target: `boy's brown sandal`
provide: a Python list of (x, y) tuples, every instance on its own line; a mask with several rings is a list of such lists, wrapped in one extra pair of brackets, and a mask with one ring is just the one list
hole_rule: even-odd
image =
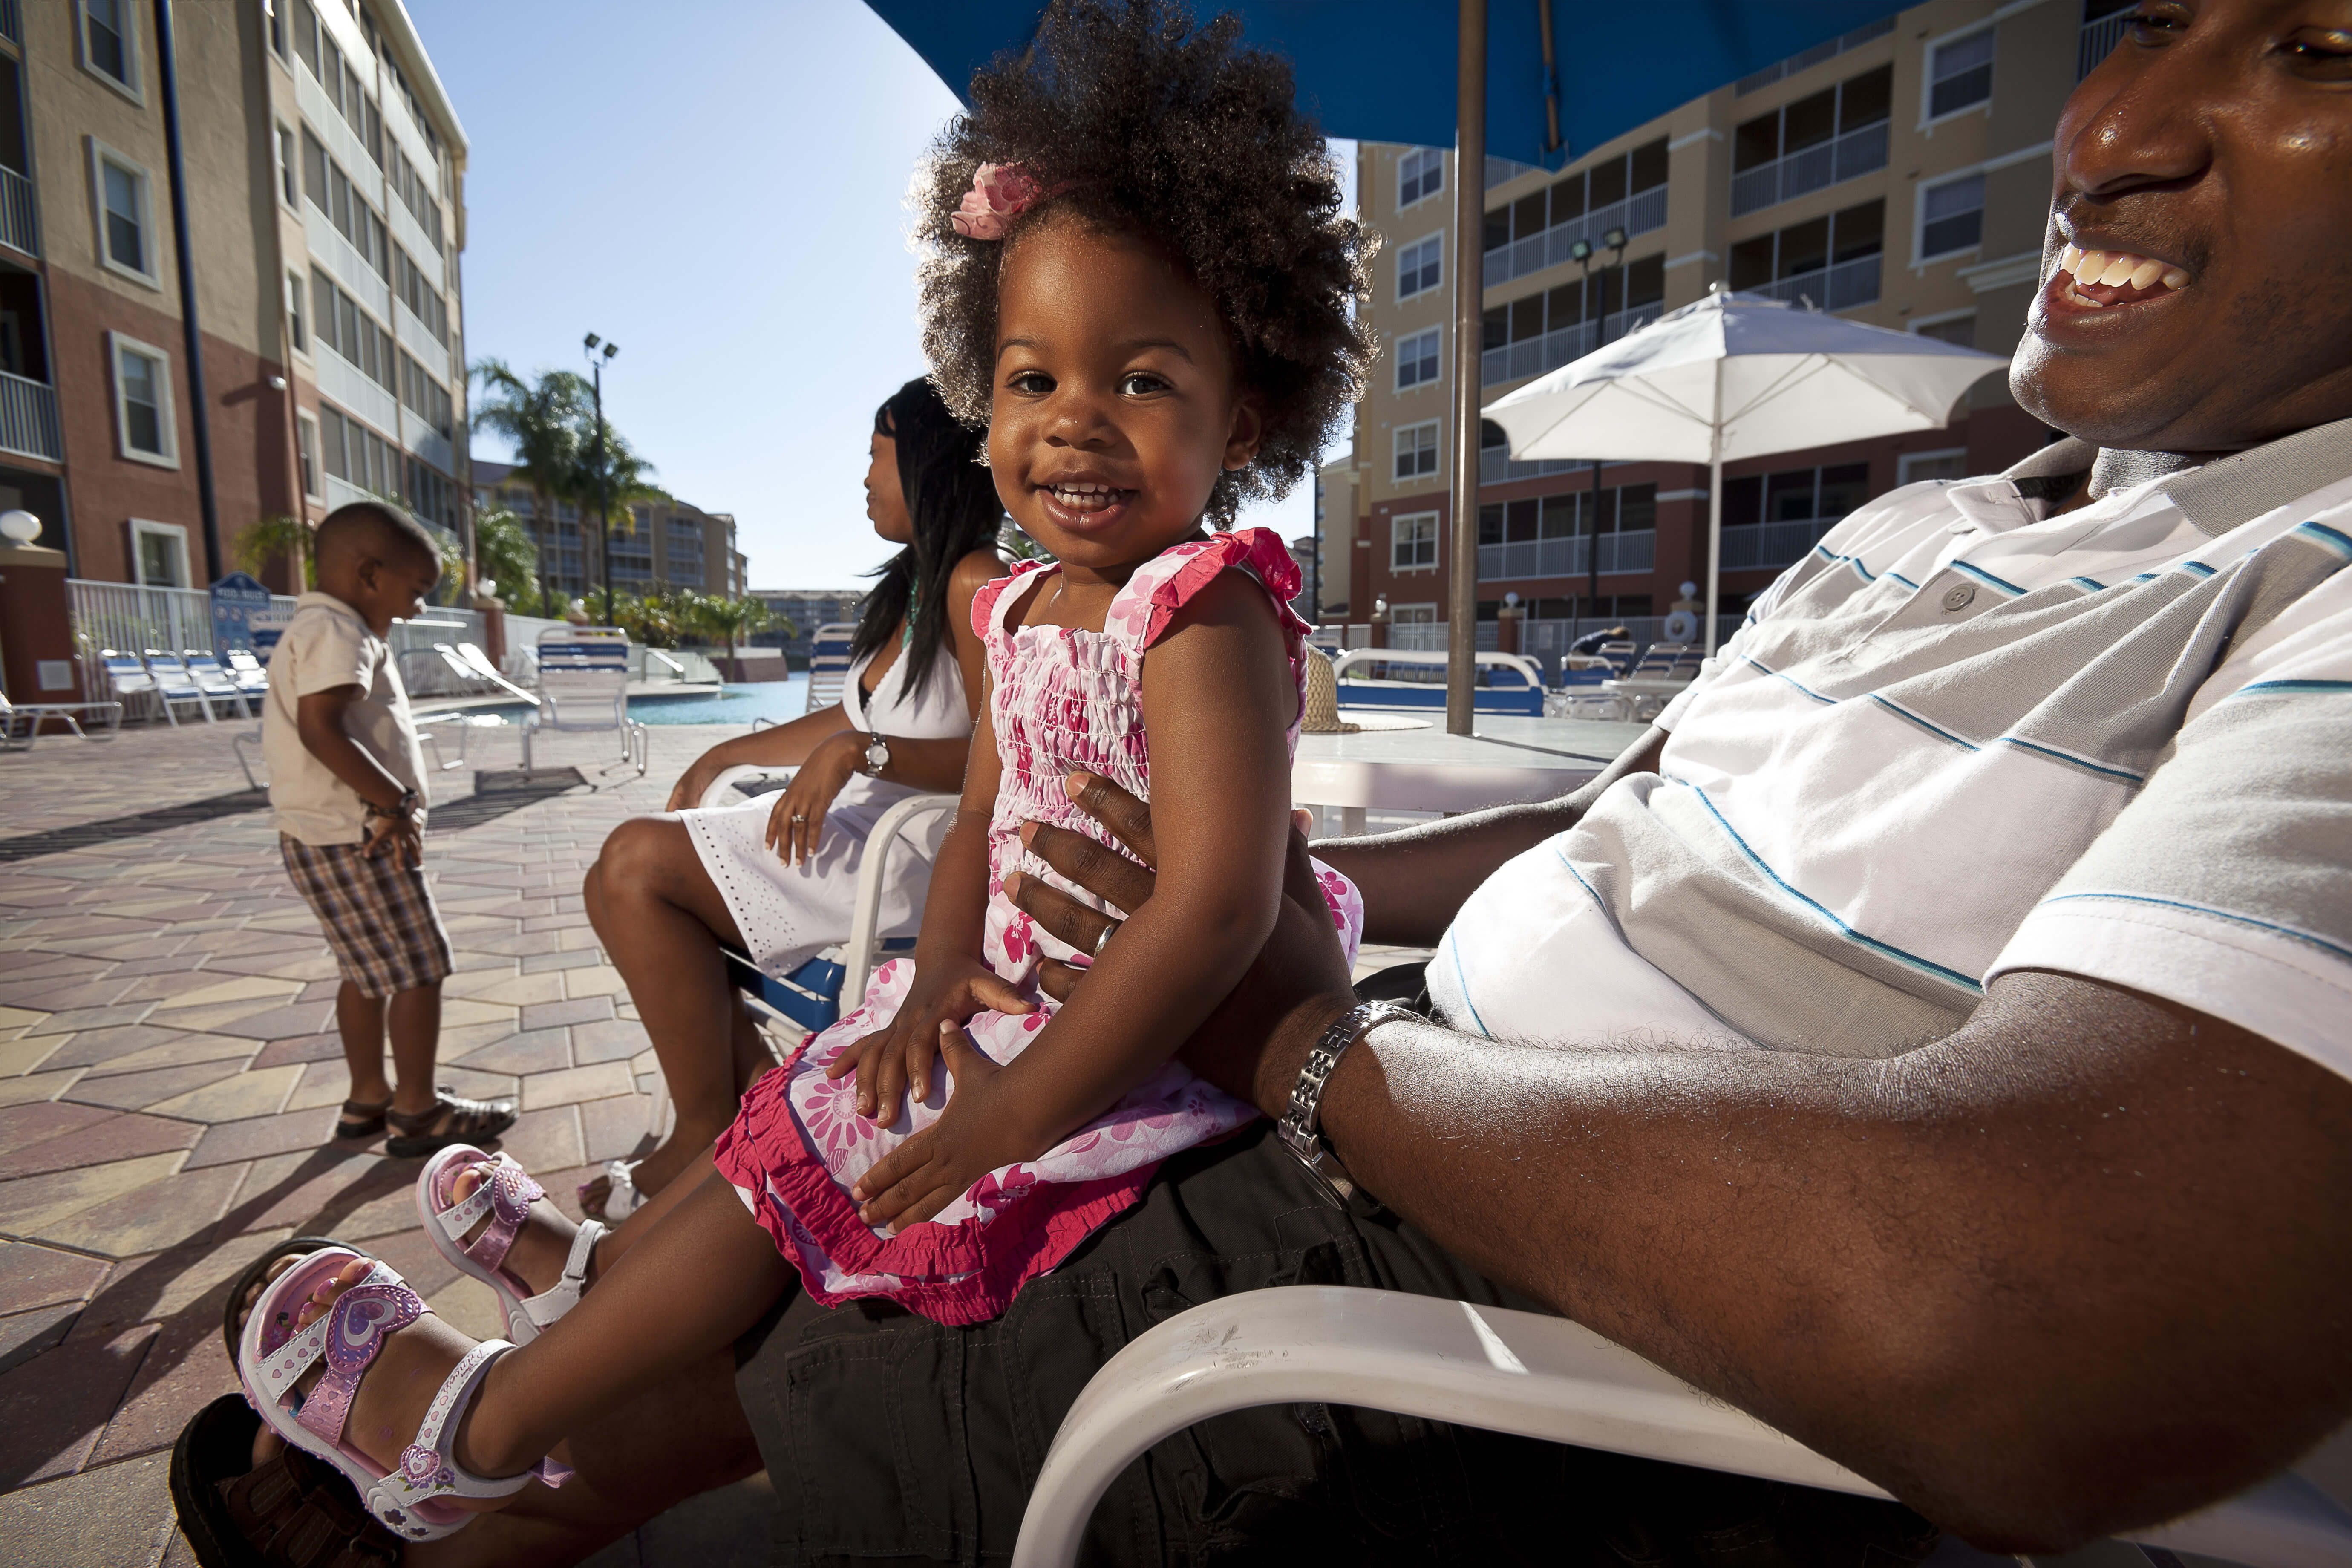
[(387, 1123), (386, 1117), (392, 1104), (390, 1100), (373, 1104), (349, 1100), (343, 1102), (334, 1135), (339, 1141), (370, 1137), (383, 1131)]
[(424, 1157), (457, 1143), (483, 1146), (514, 1124), (518, 1114), (513, 1100), (479, 1101), (457, 1097), (445, 1087), (438, 1089), (436, 1104), (427, 1110), (409, 1115), (394, 1109), (386, 1113), (393, 1135), (386, 1141), (386, 1153), (396, 1158)]

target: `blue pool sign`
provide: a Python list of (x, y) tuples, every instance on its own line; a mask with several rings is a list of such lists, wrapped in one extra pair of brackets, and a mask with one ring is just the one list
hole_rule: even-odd
[[(257, 647), (254, 622), (257, 612), (268, 613), (273, 605), (270, 591), (248, 574), (237, 571), (213, 583), (210, 591), (215, 652), (242, 647)], [(270, 643), (273, 647), (276, 639), (272, 634)]]

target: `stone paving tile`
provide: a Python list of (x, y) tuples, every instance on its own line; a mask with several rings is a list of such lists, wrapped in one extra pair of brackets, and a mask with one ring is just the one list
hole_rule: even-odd
[[(234, 1019), (208, 1026), (211, 1032), (243, 1037), (263, 1041), (320, 1033), (332, 1026), (333, 1007), (331, 1003), (302, 1003), (271, 1007)], [(192, 1015), (208, 1010), (191, 1010)]]
[(317, 1147), (331, 1142), (336, 1115), (332, 1108), (322, 1107), (205, 1127), (188, 1157), (187, 1169), (234, 1163), (299, 1149)]
[(592, 944), (586, 947), (526, 955), (521, 962), (523, 969), (528, 974), (553, 970), (600, 965), (603, 961), (601, 949)]
[(584, 1102), (576, 1108), (581, 1117), (585, 1162), (594, 1166), (611, 1159), (633, 1157), (653, 1147), (646, 1133), (651, 1100), (649, 1096), (633, 1093)]
[(574, 1061), (583, 1066), (630, 1058), (649, 1048), (649, 1041), (642, 1024), (632, 1019), (616, 1018), (573, 1026), (571, 1032)]
[(186, 1170), (89, 1206), (69, 1216), (42, 1226), (28, 1233), (39, 1239), (120, 1258), (159, 1250), (208, 1230), (216, 1223), (245, 1175), (241, 1165), (195, 1171)]
[[(418, 1162), (393, 1160), (362, 1147), (339, 1142), (324, 1148), (266, 1157), (253, 1161), (217, 1228), (222, 1236), (287, 1228), (295, 1234), (346, 1234), (345, 1227), (354, 1213), (388, 1196), (406, 1202), (419, 1166)], [(412, 1203), (405, 1223), (416, 1223)]]
[(157, 1455), (44, 1482), (0, 1496), (0, 1539), (7, 1542), (12, 1562), (69, 1568), (155, 1568), (176, 1562), (194, 1565), (193, 1554), (173, 1558), (172, 1548), (187, 1551), (174, 1526), (173, 1505), (166, 1483), (167, 1456)]
[(191, 1148), (205, 1129), (194, 1123), (135, 1113), (108, 1112), (98, 1107), (13, 1107), (10, 1111), (43, 1109), (94, 1111), (102, 1119), (0, 1155), (0, 1181)]
[(88, 1299), (110, 1270), (103, 1260), (19, 1242), (0, 1242), (0, 1313), (18, 1313), (63, 1302), (79, 1303)]
[[(509, 969), (466, 976), (474, 982), (464, 994), (466, 998), (481, 1003), (514, 1006), (559, 1004), (564, 997), (563, 976), (560, 971), (524, 974), (515, 967), (518, 961), (509, 959)], [(524, 1027), (538, 1026), (525, 1022)]]
[(575, 1065), (568, 1037), (570, 1031), (560, 1027), (541, 1029), (509, 1035), (497, 1045), (472, 1052), (458, 1059), (465, 1066), (478, 1071), (521, 1075), (541, 1073), (567, 1068)]
[[(168, 1036), (165, 1039), (126, 1052), (110, 1051), (93, 1068), (93, 1071), (107, 1075), (145, 1070), (152, 1068), (193, 1061), (250, 1058), (257, 1043), (249, 1038), (218, 1035), (192, 1035)], [(71, 1064), (82, 1052), (84, 1037), (76, 1037), (72, 1046), (58, 1053), (46, 1066), (55, 1068)]]
[[(132, 1025), (84, 1030), (69, 1036), (58, 1035), (54, 1056), (43, 1064), (55, 1067), (89, 1066), (131, 1055), (152, 1046), (178, 1042), (188, 1037), (182, 1032), (147, 1026)], [(174, 1060), (188, 1059), (175, 1055)]]
[(522, 1106), (527, 1110), (632, 1093), (635, 1086), (626, 1063), (614, 1061), (555, 1072), (541, 1073), (523, 1079)]
[(0, 1077), (0, 1106), (10, 1106), (62, 1098), (85, 1075), (86, 1069), (72, 1068), (16, 1077)]
[[(160, 1016), (183, 1008), (266, 998), (279, 1002), (299, 991), (300, 984), (268, 976), (236, 976), (217, 980), (197, 990), (173, 996), (162, 1003), (157, 1011)], [(168, 1018), (159, 1017), (158, 1022), (172, 1022)]]
[(167, 1153), (17, 1179), (0, 1184), (0, 1230), (23, 1237), (35, 1234), (70, 1216), (172, 1175), (179, 1169), (184, 1155)]
[(283, 1109), (287, 1099), (302, 1075), (300, 1066), (291, 1064), (256, 1070), (250, 1069), (151, 1106), (151, 1113), (210, 1123), (275, 1114)]
[(71, 1037), (51, 1035), (0, 1041), (0, 1078), (21, 1076), (47, 1065), (49, 1058), (70, 1041)]
[(0, 1157), (109, 1119), (109, 1113), (102, 1110), (70, 1105), (36, 1104), (0, 1110)]
[(82, 1311), (82, 1303), (79, 1299), (0, 1317), (0, 1375), (27, 1362), (63, 1341)]
[[(61, 1097), (76, 1103), (139, 1111), (240, 1074), (244, 1065), (234, 1058), (132, 1073), (93, 1076), (87, 1072), (76, 1072), (77, 1088)], [(176, 1110), (167, 1114), (184, 1115)]]
[(530, 1171), (576, 1167), (585, 1162), (579, 1104), (563, 1103), (542, 1110), (526, 1110), (499, 1141), (501, 1148)]
[(76, 1472), (85, 1465), (160, 1330), (158, 1324), (143, 1323), (102, 1339), (68, 1333), (65, 1341), (0, 1377), (0, 1490)]
[(50, 1027), (60, 1032), (100, 1029), (111, 1026), (127, 1026), (140, 1024), (155, 1006), (152, 1003), (142, 1002), (119, 1005), (73, 1008), (55, 1011), (47, 1022)]
[(264, 1046), (254, 1057), (249, 1066), (255, 1068), (264, 1068), (293, 1063), (309, 1063), (342, 1059), (343, 1053), (340, 1037), (331, 1032), (274, 1040)]
[(521, 1012), (521, 1026), (527, 1030), (561, 1026), (583, 1024), (609, 1018), (613, 1016), (613, 1005), (609, 996), (593, 996), (525, 1005)]

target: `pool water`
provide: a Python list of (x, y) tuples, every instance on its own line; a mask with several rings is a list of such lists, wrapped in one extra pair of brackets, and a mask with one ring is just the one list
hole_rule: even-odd
[(799, 672), (782, 681), (727, 684), (717, 696), (632, 697), (627, 706), (631, 718), (649, 725), (709, 724), (749, 725), (755, 718), (781, 721), (802, 716), (807, 700), (807, 676)]

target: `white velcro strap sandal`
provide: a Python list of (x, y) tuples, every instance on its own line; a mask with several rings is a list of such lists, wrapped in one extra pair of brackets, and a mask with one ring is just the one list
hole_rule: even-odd
[[(634, 1171), (640, 1162), (615, 1159), (606, 1163), (603, 1173), (607, 1183), (607, 1194), (602, 1205), (602, 1218), (609, 1225), (616, 1225), (633, 1214), (647, 1201), (647, 1196), (640, 1193), (634, 1182)], [(584, 1183), (580, 1190), (584, 1202), (590, 1185)]]
[[(608, 1227), (593, 1220), (583, 1223), (575, 1236), (562, 1279), (546, 1291), (530, 1295), (529, 1284), (502, 1266), (516, 1237), (528, 1219), (530, 1205), (545, 1196), (544, 1191), (514, 1159), (503, 1152), (493, 1155), (467, 1145), (454, 1145), (433, 1155), (420, 1173), (415, 1191), (420, 1221), (436, 1251), (457, 1269), (490, 1286), (499, 1302), (509, 1339), (516, 1344), (528, 1343), (580, 1300), (591, 1256)], [(469, 1169), (478, 1170), (483, 1180), (461, 1201), (453, 1194), (457, 1177)], [(490, 1221), (470, 1246), (465, 1243), (467, 1233), (488, 1215)]]
[[(289, 1444), (333, 1466), (350, 1480), (371, 1515), (405, 1540), (423, 1542), (444, 1538), (478, 1516), (448, 1500), (460, 1498), (488, 1500), (510, 1497), (536, 1478), (559, 1486), (572, 1471), (549, 1458), (519, 1476), (494, 1479), (478, 1477), (457, 1465), (451, 1454), (457, 1423), (489, 1365), (515, 1347), (506, 1341), (485, 1342), (466, 1354), (445, 1380), (398, 1468), (386, 1472), (344, 1438), (344, 1427), (362, 1379), (389, 1336), (430, 1310), (395, 1271), (376, 1261), (361, 1283), (343, 1290), (327, 1314), (306, 1328), (294, 1328), (294, 1315), (320, 1286), (362, 1255), (349, 1247), (332, 1245), (311, 1254), (265, 1287), (240, 1332), (236, 1367), (246, 1398), (267, 1425)], [(323, 1358), (328, 1370), (306, 1397), (295, 1392), (299, 1379)]]

